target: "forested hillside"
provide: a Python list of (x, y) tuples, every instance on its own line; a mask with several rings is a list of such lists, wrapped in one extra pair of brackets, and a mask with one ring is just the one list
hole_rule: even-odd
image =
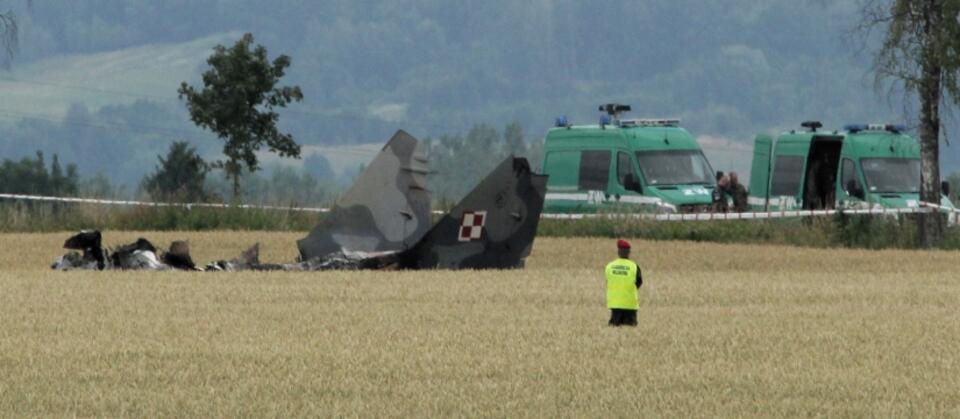
[[(519, 121), (529, 141), (541, 137), (556, 115), (567, 114), (576, 123), (596, 120), (596, 104), (613, 101), (633, 104), (634, 115), (681, 117), (689, 131), (705, 139), (707, 155), (718, 169), (747, 170), (752, 134), (796, 127), (802, 119), (821, 119), (828, 128), (851, 122), (903, 121), (903, 97), (877, 93), (869, 69), (870, 55), (862, 39), (849, 33), (858, 18), (857, 1), (735, 0), (720, 1), (678, 0), (589, 2), (566, 0), (511, 1), (493, 0), (452, 2), (437, 0), (334, 0), (316, 1), (110, 0), (34, 1), (29, 11), (24, 1), (0, 0), (0, 8), (14, 8), (21, 20), (21, 52), (10, 72), (0, 72), (0, 105), (0, 157), (17, 158), (42, 150), (76, 163), (82, 174), (104, 171), (117, 182), (135, 186), (160, 152), (176, 139), (192, 140), (203, 153), (216, 154), (220, 146), (211, 136), (193, 127), (176, 97), (177, 80), (197, 82), (210, 46), (235, 40), (248, 31), (274, 55), (285, 52), (294, 60), (285, 82), (301, 85), (306, 100), (283, 114), (281, 125), (303, 144), (322, 145), (382, 142), (398, 127), (422, 137), (465, 134), (478, 123), (500, 127)], [(948, 172), (960, 162), (956, 147), (945, 147), (943, 155)]]

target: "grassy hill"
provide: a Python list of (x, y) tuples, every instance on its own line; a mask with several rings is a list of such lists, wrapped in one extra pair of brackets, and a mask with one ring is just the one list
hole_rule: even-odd
[(240, 34), (228, 32), (180, 43), (152, 44), (100, 53), (60, 55), (15, 67), (8, 73), (0, 73), (0, 90), (5, 98), (0, 107), (0, 112), (26, 116), (63, 117), (71, 104), (82, 103), (93, 111), (107, 105), (128, 104), (144, 99), (165, 103), (177, 103), (177, 89), (181, 81), (193, 79), (215, 45), (228, 43), (238, 38)]

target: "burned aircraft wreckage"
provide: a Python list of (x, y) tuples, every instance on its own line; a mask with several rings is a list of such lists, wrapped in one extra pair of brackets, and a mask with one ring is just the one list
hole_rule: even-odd
[(427, 160), (419, 151), (420, 141), (403, 131), (398, 131), (308, 236), (297, 242), (300, 254), (298, 262), (282, 264), (260, 263), (258, 243), (234, 259), (213, 262), (201, 267), (195, 264), (189, 254), (189, 245), (183, 241), (173, 242), (168, 251), (162, 252), (146, 239), (112, 249), (104, 248), (100, 231), (83, 231), (67, 240), (63, 247), (74, 251), (59, 258), (51, 267), (58, 270), (83, 269), (123, 269), (221, 271), (266, 270), (311, 271), (335, 269), (497, 269), (522, 267), (524, 259), (530, 254), (544, 202), (547, 177), (532, 172), (526, 159), (511, 156), (504, 160), (459, 203), (435, 223), (431, 223), (430, 196), (426, 180), (428, 172)]

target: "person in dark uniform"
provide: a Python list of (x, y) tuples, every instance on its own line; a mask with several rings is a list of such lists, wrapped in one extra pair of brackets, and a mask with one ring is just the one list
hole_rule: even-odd
[(830, 158), (825, 153), (810, 164), (810, 167), (807, 173), (807, 179), (804, 200), (810, 202), (804, 202), (804, 208), (814, 210), (829, 209), (834, 207), (835, 199), (834, 183), (836, 174), (831, 169)]
[(611, 312), (611, 316), (608, 325), (613, 326), (637, 326), (638, 297), (637, 293), (642, 284), (642, 277), (641, 272), (637, 264), (629, 259), (631, 248), (630, 244), (624, 240), (617, 240), (618, 258), (608, 264), (605, 269), (607, 305)]
[(729, 176), (725, 175), (718, 180), (716, 187), (712, 190), (712, 200), (711, 211), (715, 213), (725, 213), (729, 210), (728, 200), (729, 184), (730, 180)]
[(729, 184), (728, 189), (733, 202), (733, 212), (746, 212), (748, 209), (748, 193), (745, 187), (739, 183), (737, 172), (731, 172), (729, 175)]
[[(821, 174), (818, 174), (818, 179), (817, 181), (820, 186), (820, 194), (819, 198), (821, 202), (820, 207), (822, 209), (831, 209), (835, 207), (835, 189), (836, 175), (835, 170), (821, 170)], [(824, 160), (828, 163), (824, 166), (829, 169), (831, 167), (829, 164), (829, 159), (825, 157)]]

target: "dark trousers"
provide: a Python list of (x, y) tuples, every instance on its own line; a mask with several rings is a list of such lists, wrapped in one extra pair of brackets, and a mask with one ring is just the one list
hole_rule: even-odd
[(637, 310), (621, 309), (611, 309), (611, 316), (608, 325), (613, 326), (637, 326)]

